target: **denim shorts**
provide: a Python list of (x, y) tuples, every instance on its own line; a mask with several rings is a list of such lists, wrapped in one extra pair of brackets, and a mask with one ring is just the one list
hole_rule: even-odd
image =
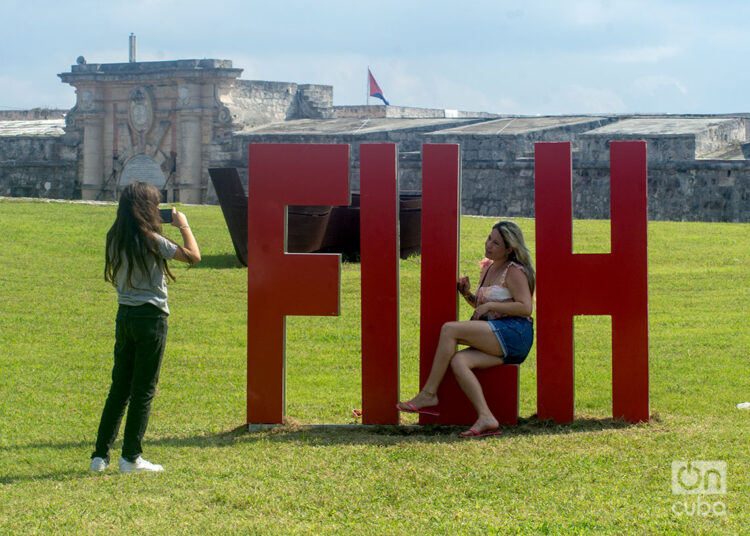
[(533, 340), (533, 325), (529, 318), (522, 317), (506, 317), (498, 319), (487, 321), (497, 338), (503, 351), (502, 359), (504, 364), (520, 364), (525, 360), (531, 348)]

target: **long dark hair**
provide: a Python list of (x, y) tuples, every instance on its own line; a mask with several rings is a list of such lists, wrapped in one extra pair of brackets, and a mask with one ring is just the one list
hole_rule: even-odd
[(124, 257), (127, 261), (127, 281), (132, 286), (132, 270), (136, 264), (144, 275), (148, 272), (146, 260), (151, 255), (160, 266), (163, 273), (174, 281), (175, 277), (171, 272), (166, 261), (158, 253), (154, 234), (161, 234), (161, 221), (158, 205), (161, 200), (161, 194), (153, 185), (143, 182), (132, 182), (121, 192), (116, 219), (107, 234), (106, 241), (104, 279), (114, 285)]
[(529, 250), (526, 244), (521, 230), (519, 226), (513, 222), (509, 221), (500, 221), (493, 226), (493, 229), (497, 230), (504, 239), (506, 248), (510, 248), (514, 251), (509, 255), (509, 260), (516, 262), (524, 267), (528, 280), (531, 293), (533, 294), (535, 287), (535, 271)]

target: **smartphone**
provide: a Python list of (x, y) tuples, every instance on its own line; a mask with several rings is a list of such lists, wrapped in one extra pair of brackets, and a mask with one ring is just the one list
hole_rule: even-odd
[(165, 209), (159, 209), (161, 219), (163, 223), (170, 223), (173, 221), (172, 218), (172, 208), (169, 208)]

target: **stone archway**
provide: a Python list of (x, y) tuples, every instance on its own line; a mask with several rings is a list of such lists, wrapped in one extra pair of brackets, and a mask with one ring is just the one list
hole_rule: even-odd
[(242, 70), (233, 68), (229, 60), (206, 59), (106, 64), (82, 64), (71, 66), (71, 73), (60, 73), (61, 79), (77, 88), (78, 102), (68, 115), (68, 132), (80, 137), (79, 181), (82, 199), (111, 199), (117, 197), (117, 190), (136, 178), (150, 182), (166, 193), (169, 201), (200, 203), (205, 200), (208, 179), (207, 170), (210, 152), (203, 147), (223, 143), (223, 136), (233, 128), (233, 116), (219, 99), (219, 95), (228, 94)]

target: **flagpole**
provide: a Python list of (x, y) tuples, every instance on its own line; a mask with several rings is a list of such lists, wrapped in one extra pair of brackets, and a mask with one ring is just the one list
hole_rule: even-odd
[(367, 67), (367, 75), (366, 100), (366, 104), (369, 108), (369, 98), (370, 94), (369, 87), (369, 81), (370, 73), (369, 64)]

